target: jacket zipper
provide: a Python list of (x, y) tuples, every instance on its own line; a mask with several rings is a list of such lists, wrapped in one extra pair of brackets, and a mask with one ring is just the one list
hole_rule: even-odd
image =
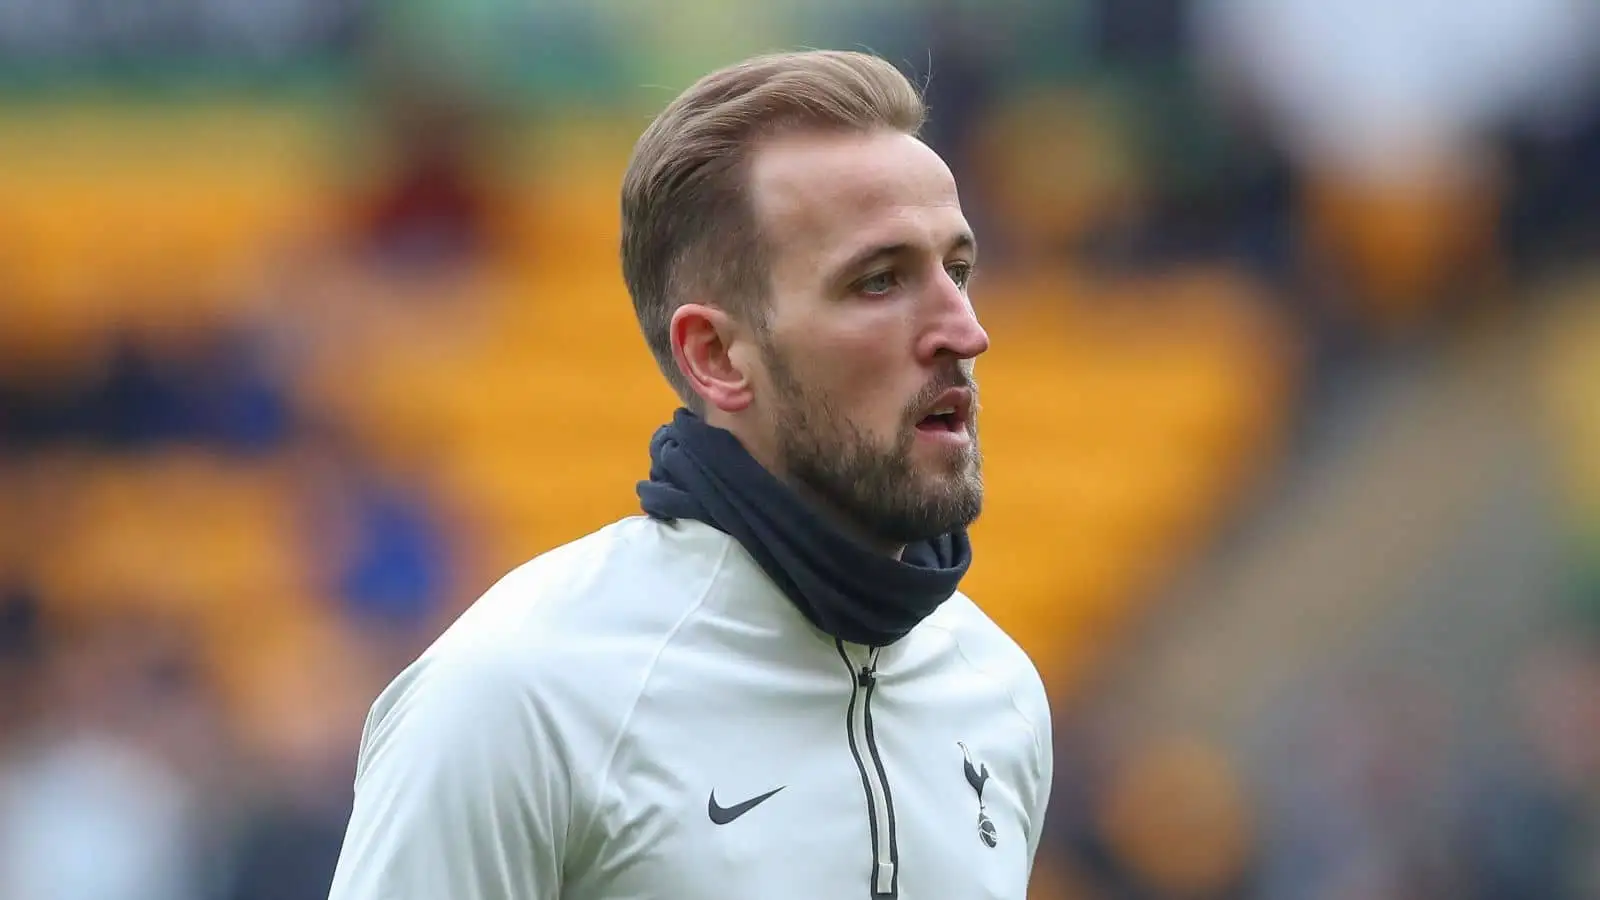
[(852, 692), (847, 714), (847, 729), (850, 748), (860, 774), (867, 802), (872, 854), (871, 896), (893, 898), (898, 896), (898, 850), (893, 802), (885, 770), (876, 742), (871, 709), (871, 702), (877, 681), (876, 671), (879, 649), (871, 648), (866, 663), (858, 667), (851, 659), (843, 641), (837, 641), (837, 649), (852, 678)]

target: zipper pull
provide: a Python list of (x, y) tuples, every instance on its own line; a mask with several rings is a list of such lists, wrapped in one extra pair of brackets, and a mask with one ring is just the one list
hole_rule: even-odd
[(865, 688), (869, 687), (874, 683), (876, 676), (876, 669), (881, 648), (875, 647), (870, 649), (867, 661), (862, 667), (857, 680), (860, 687)]

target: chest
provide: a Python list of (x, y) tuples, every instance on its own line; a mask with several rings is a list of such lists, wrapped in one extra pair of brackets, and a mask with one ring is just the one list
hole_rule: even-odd
[(1034, 756), (1032, 737), (1003, 694), (971, 676), (853, 678), (842, 665), (837, 672), (785, 683), (743, 682), (701, 696), (668, 692), (643, 709), (633, 735), (657, 737), (623, 745), (601, 801), (602, 838), (592, 883), (581, 887), (590, 897), (741, 898), (893, 897), (903, 900), (1025, 897)]

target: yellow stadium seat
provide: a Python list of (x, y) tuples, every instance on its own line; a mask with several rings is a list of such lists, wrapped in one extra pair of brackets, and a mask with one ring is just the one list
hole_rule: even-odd
[(177, 616), (205, 628), (241, 621), (262, 621), (281, 614), (299, 615), (297, 603), (308, 594), (310, 581), (290, 497), (274, 472), (224, 465), (199, 457), (168, 455), (130, 462), (106, 461), (89, 470), (60, 501), (66, 519), (50, 554), (41, 561), (38, 574), (46, 596), (68, 616), (93, 615), (127, 606)]
[(130, 326), (158, 334), (207, 325), (232, 312), (271, 252), (290, 235), (309, 226), (320, 186), (315, 177), (314, 130), (291, 115), (239, 107), (221, 111), (176, 107), (160, 110), (74, 109), (69, 105), (10, 117), (0, 130), (0, 257), (9, 264), (0, 284), (12, 309), (0, 318), (21, 316), (34, 323), (29, 332), (69, 329), (73, 335)]

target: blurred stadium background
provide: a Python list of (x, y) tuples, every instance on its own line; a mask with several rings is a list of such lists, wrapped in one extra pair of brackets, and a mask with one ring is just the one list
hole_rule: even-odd
[(1363, 900), (1600, 897), (1600, 7), (1587, 0), (897, 0), (794, 3), (674, 0), (0, 0), (0, 900), (297, 900), (324, 897), (346, 816), (355, 743), (366, 707), (382, 683), (500, 573), (535, 554), (633, 510), (649, 434), (674, 406), (640, 340), (616, 266), (617, 183), (633, 138), (659, 106), (701, 72), (753, 52), (802, 46), (871, 47), (928, 85), (932, 142), (953, 162), (986, 249), (977, 296), (995, 345), (982, 367), (990, 496), (967, 589), (1033, 653), (1058, 714), (1057, 798), (1037, 877), (1037, 898)]

